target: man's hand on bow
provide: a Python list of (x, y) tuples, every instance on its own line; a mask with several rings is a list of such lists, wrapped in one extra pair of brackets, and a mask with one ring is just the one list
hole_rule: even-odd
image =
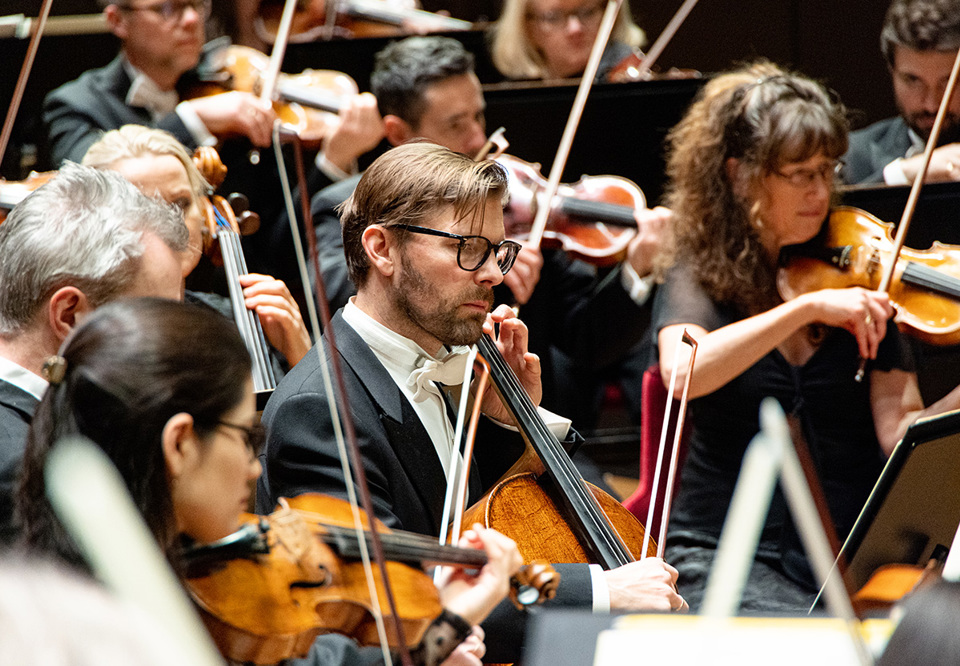
[[(488, 315), (483, 327), (484, 332), (494, 337), (497, 346), (506, 361), (517, 375), (521, 383), (535, 405), (539, 405), (542, 395), (541, 372), (540, 358), (536, 355), (528, 351), (528, 329), (509, 306), (501, 305)], [(483, 396), (482, 412), (491, 418), (505, 424), (515, 425), (515, 421), (494, 391), (488, 390)], [(499, 334), (494, 336), (494, 325), (499, 323)]]

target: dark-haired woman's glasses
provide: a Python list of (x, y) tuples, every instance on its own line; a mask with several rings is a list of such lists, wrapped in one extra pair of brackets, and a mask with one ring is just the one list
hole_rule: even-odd
[(216, 425), (220, 426), (230, 428), (240, 431), (243, 435), (246, 446), (254, 458), (259, 455), (263, 447), (265, 440), (265, 430), (261, 424), (250, 426), (246, 426), (222, 421), (218, 421)]
[(397, 228), (416, 233), (454, 239), (459, 242), (457, 259), (458, 265), (462, 270), (470, 272), (476, 271), (485, 263), (492, 251), (495, 255), (498, 266), (504, 275), (511, 269), (521, 248), (519, 243), (509, 240), (504, 240), (498, 243), (494, 243), (485, 237), (477, 235), (461, 235), (415, 225), (401, 224), (393, 224), (388, 228)]

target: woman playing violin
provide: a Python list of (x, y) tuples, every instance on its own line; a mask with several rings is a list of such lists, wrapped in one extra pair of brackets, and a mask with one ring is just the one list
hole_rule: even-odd
[[(84, 567), (80, 553), (55, 516), (44, 495), (43, 469), (47, 454), (62, 436), (79, 433), (96, 442), (116, 465), (147, 525), (175, 569), (179, 569), (181, 549), (187, 542), (208, 543), (229, 535), (238, 527), (241, 513), (247, 508), (252, 485), (262, 470), (256, 454), (263, 436), (256, 426), (249, 357), (245, 345), (228, 321), (204, 308), (156, 299), (127, 300), (99, 310), (81, 325), (47, 365), (51, 386), (39, 406), (29, 435), (19, 500), (28, 545)], [(479, 529), (467, 533), (465, 544), (486, 549), (489, 560), (476, 578), (456, 577), (440, 595), (446, 608), (475, 626), (507, 592), (509, 576), (519, 568), (520, 557), (513, 542), (490, 530)], [(380, 657), (379, 649), (372, 655), (337, 637), (320, 637), (311, 654), (316, 663), (372, 661)], [(457, 663), (478, 663), (484, 647), (476, 634), (454, 657)]]
[[(578, 77), (583, 73), (598, 32), (606, 4), (603, 0), (506, 0), (501, 16), (494, 25), (491, 46), (491, 55), (495, 65), (504, 76), (510, 79), (552, 79)], [(596, 77), (602, 80), (611, 68), (639, 48), (644, 43), (644, 32), (632, 21), (628, 3), (624, 2), (616, 19), (611, 37)]]
[[(814, 291), (784, 303), (776, 291), (777, 263), (782, 247), (814, 239), (829, 212), (836, 167), (847, 146), (848, 126), (843, 106), (817, 83), (762, 62), (712, 80), (669, 138), (669, 204), (674, 211), (675, 235), (665, 282), (653, 307), (662, 377), (669, 379), (683, 327), (700, 343), (690, 390), (693, 429), (669, 536), (667, 557), (680, 571), (680, 592), (698, 604), (746, 445), (758, 431), (759, 401), (772, 394), (799, 421), (840, 539), (846, 536), (874, 484), (885, 457), (917, 416), (960, 406), (958, 390), (924, 411), (908, 349), (891, 320), (893, 308), (885, 294), (857, 288)], [(743, 606), (751, 610), (796, 610), (808, 606), (816, 588), (782, 496), (777, 495), (767, 517)], [(854, 379), (863, 358), (868, 372), (861, 383)], [(687, 362), (682, 353), (677, 370), (681, 385)]]
[[(148, 195), (157, 196), (181, 209), (190, 235), (189, 247), (182, 260), (183, 274), (185, 278), (196, 268), (203, 250), (203, 232), (202, 199), (210, 192), (210, 187), (182, 145), (171, 135), (164, 131), (128, 124), (120, 129), (107, 132), (89, 149), (83, 159), (85, 165), (116, 171), (132, 182)], [(267, 339), (283, 355), (290, 366), (295, 365), (309, 350), (311, 343), (298, 306), (284, 283), (267, 275), (249, 274), (240, 277), (247, 308), (256, 312), (261, 321)], [(213, 295), (189, 292), (185, 294), (187, 300), (218, 301)]]

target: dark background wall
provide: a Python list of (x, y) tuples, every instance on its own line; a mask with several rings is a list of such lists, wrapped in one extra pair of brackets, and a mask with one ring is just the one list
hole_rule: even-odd
[[(824, 81), (838, 92), (846, 104), (855, 112), (855, 127), (895, 113), (889, 81), (878, 47), (878, 35), (887, 3), (883, 0), (700, 0), (661, 58), (661, 67), (690, 67), (708, 73), (726, 69), (736, 62), (763, 56)], [(47, 91), (73, 78), (86, 69), (104, 64), (116, 53), (117, 43), (109, 34), (46, 38), (42, 43), (18, 119), (13, 149), (0, 166), (0, 174), (8, 178), (21, 178), (19, 144), (35, 142), (40, 102)], [(0, 113), (6, 110), (26, 47), (26, 40), (0, 39)], [(681, 3), (632, 0), (632, 9), (651, 40), (662, 30)], [(447, 7), (452, 14), (468, 18), (495, 13), (499, 0), (422, 0), (425, 7), (432, 9)], [(95, 0), (57, 0), (53, 14), (81, 13), (96, 10)], [(40, 0), (0, 0), (0, 15), (17, 12), (36, 15)]]

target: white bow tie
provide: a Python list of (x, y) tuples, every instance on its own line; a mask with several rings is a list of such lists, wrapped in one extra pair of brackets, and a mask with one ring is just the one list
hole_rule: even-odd
[(418, 367), (412, 371), (407, 381), (407, 387), (414, 392), (413, 400), (420, 403), (428, 397), (428, 393), (439, 394), (438, 388), (431, 382), (439, 382), (445, 385), (458, 385), (462, 383), (465, 371), (469, 346), (459, 346), (452, 349), (444, 359), (439, 361), (422, 356), (417, 360)]
[(134, 79), (128, 92), (126, 101), (128, 105), (148, 109), (156, 118), (173, 112), (179, 101), (177, 90), (163, 91), (153, 81), (141, 73)]

